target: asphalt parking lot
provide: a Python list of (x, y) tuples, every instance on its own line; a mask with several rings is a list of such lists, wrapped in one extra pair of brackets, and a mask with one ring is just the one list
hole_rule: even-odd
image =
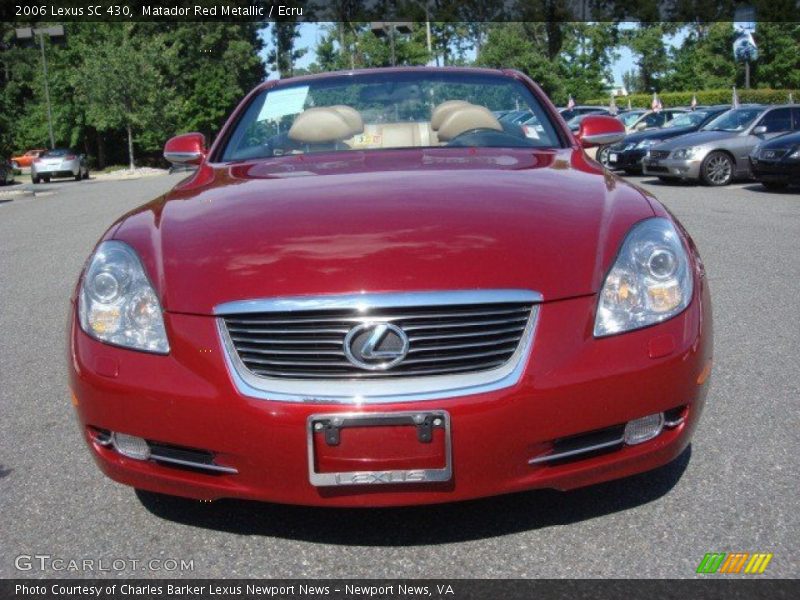
[(800, 188), (782, 193), (766, 192), (756, 183), (739, 183), (724, 189), (662, 184), (648, 176), (630, 178), (654, 192), (683, 222), (699, 246), (709, 274), (715, 313), (715, 370), (705, 413), (690, 449), (670, 465), (656, 472), (569, 493), (542, 491), (453, 505), (391, 510), (326, 510), (229, 501), (211, 504), (175, 502), (138, 494), (105, 478), (91, 460), (77, 429), (67, 387), (64, 343), (68, 298), (80, 269), (97, 238), (117, 216), (172, 187), (184, 174), (114, 182), (64, 180), (37, 186), (37, 196), (21, 195), (0, 205), (0, 559), (0, 577), (115, 575), (119, 572), (17, 571), (15, 557), (40, 553), (67, 560), (193, 560), (194, 570), (178, 572), (132, 570), (130, 561), (121, 573), (141, 577), (178, 576), (201, 577), (691, 577), (705, 552), (773, 552), (766, 576), (800, 577), (800, 234)]

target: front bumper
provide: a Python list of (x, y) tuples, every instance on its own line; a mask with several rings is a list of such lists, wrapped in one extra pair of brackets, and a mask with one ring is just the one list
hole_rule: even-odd
[(702, 158), (684, 159), (675, 159), (671, 158), (661, 159), (654, 159), (647, 157), (642, 160), (643, 173), (649, 175), (687, 180), (699, 180), (702, 162)]
[(638, 149), (626, 150), (627, 151), (610, 149), (609, 154), (608, 166), (612, 169), (629, 170), (637, 170), (642, 168), (642, 161), (646, 154), (645, 150)]
[(766, 161), (762, 159), (754, 159), (751, 155), (750, 162), (751, 172), (754, 178), (760, 181), (780, 183), (800, 183), (800, 161), (791, 161), (786, 160), (770, 161)]
[[(442, 400), (373, 405), (280, 402), (246, 397), (237, 393), (225, 364), (214, 317), (167, 313), (165, 320), (172, 348), (169, 356), (158, 356), (113, 347), (95, 341), (80, 330), (73, 311), (70, 335), (70, 382), (83, 434), (99, 467), (112, 479), (142, 489), (199, 499), (242, 498), (293, 504), (331, 506), (386, 506), (447, 502), (540, 488), (572, 489), (657, 468), (677, 457), (687, 445), (702, 413), (712, 352), (711, 312), (706, 281), (700, 280), (689, 308), (671, 321), (634, 332), (597, 340), (591, 335), (595, 296), (543, 303), (527, 370), (517, 385), (502, 390)], [(308, 417), (320, 414), (407, 411), (447, 411), (451, 427), (452, 475), (448, 481), (329, 487), (316, 487), (310, 483), (307, 444)], [(685, 420), (648, 442), (565, 461), (536, 464), (528, 462), (552, 451), (555, 440), (604, 428), (681, 406)], [(235, 469), (238, 473), (211, 473), (126, 458), (112, 448), (96, 443), (92, 427), (121, 432), (166, 444), (212, 451), (217, 465)]]

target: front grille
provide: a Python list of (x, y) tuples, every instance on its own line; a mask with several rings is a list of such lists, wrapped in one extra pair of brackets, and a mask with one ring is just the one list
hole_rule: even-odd
[[(227, 335), (235, 352), (247, 370), (260, 377), (295, 379), (379, 379), (473, 373), (500, 367), (511, 359), (531, 318), (533, 302), (503, 302), (497, 303), (406, 306), (370, 308), (346, 308), (276, 312), (256, 312), (244, 314), (228, 314), (222, 317)], [(351, 329), (362, 323), (373, 321), (390, 323), (400, 328), (409, 339), (407, 355), (400, 363), (386, 370), (370, 371), (358, 367), (348, 360), (344, 351), (345, 337)]]
[(649, 155), (651, 159), (659, 160), (666, 159), (670, 156), (670, 151), (664, 150), (650, 150)]

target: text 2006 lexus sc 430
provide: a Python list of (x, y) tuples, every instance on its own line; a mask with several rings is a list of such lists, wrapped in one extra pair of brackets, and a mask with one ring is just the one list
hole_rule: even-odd
[[(702, 262), (687, 232), (654, 197), (608, 173), (585, 155), (582, 148), (619, 141), (625, 128), (610, 116), (588, 116), (574, 136), (539, 87), (519, 72), (472, 69), (401, 68), (318, 75), (262, 84), (243, 100), (208, 151), (200, 133), (174, 137), (164, 148), (169, 161), (196, 164), (198, 170), (168, 193), (119, 219), (103, 236), (87, 263), (74, 292), (69, 340), (70, 383), (83, 434), (98, 465), (112, 479), (145, 490), (199, 499), (238, 498), (320, 506), (381, 506), (445, 502), (539, 488), (570, 489), (654, 469), (671, 461), (685, 449), (701, 415), (712, 362), (711, 305)], [(505, 125), (498, 116), (509, 110), (528, 110), (536, 126)]]

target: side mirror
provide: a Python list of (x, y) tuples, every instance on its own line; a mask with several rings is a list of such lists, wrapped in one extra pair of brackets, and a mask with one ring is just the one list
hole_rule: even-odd
[(172, 138), (165, 143), (163, 154), (165, 159), (171, 163), (176, 164), (182, 164), (199, 165), (204, 159), (207, 153), (205, 145), (205, 137), (200, 133), (194, 132), (177, 136)]
[(576, 136), (583, 148), (589, 148), (602, 145), (614, 144), (622, 140), (625, 136), (626, 130), (622, 122), (613, 117), (601, 115), (591, 115), (586, 117), (581, 121), (579, 129)]
[(766, 133), (767, 133), (767, 127), (764, 125), (759, 125), (755, 127), (754, 127), (752, 131), (753, 135), (762, 135)]

